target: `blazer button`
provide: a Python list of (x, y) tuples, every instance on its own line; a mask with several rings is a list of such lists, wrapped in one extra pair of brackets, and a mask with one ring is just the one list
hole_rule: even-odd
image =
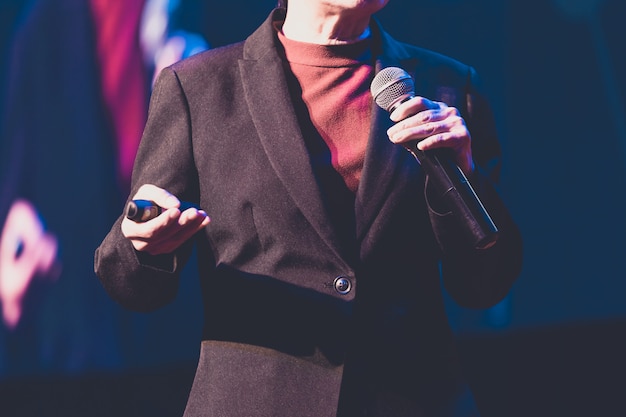
[(349, 278), (342, 276), (340, 276), (335, 279), (334, 283), (334, 287), (338, 294), (345, 295), (347, 294), (351, 291), (352, 287), (352, 283)]

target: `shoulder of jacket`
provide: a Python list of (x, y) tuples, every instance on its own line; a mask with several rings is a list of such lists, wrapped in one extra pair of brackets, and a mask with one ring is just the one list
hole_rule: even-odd
[(206, 70), (217, 69), (221, 67), (228, 67), (229, 65), (236, 64), (243, 54), (243, 41), (236, 43), (204, 51), (179, 61), (172, 65), (172, 69), (177, 73), (194, 72), (198, 70)]

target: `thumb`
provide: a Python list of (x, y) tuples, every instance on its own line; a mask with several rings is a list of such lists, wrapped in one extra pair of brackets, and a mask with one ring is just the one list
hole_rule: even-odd
[(138, 191), (132, 199), (138, 199), (151, 200), (159, 206), (165, 209), (173, 208), (180, 206), (180, 202), (177, 197), (172, 194), (166, 190), (162, 188), (156, 186), (152, 184), (145, 184), (140, 187)]

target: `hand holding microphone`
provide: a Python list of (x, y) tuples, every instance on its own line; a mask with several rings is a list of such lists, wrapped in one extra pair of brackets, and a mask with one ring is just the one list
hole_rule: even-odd
[(176, 197), (165, 190), (150, 184), (146, 184), (139, 188), (132, 201), (127, 204), (124, 218), (121, 226), (123, 235), (130, 240), (136, 250), (146, 252), (153, 255), (171, 253), (210, 222), (207, 213), (191, 204), (180, 202)]
[(415, 96), (413, 79), (404, 70), (394, 67), (384, 69), (377, 74), (371, 85), (371, 93), (378, 105), (391, 113), (391, 119), (397, 122), (388, 132), (391, 141), (400, 144), (412, 153), (421, 165), (428, 177), (429, 185), (437, 190), (447, 208), (459, 221), (460, 227), (475, 249), (486, 249), (494, 244), (498, 236), (498, 229), (494, 223), (466, 177), (465, 172), (470, 173), (473, 169), (470, 135), (457, 109), (420, 97)]

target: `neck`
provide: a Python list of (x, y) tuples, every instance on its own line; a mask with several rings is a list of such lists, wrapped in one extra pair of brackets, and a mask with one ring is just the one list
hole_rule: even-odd
[(370, 14), (351, 10), (311, 5), (312, 2), (290, 2), (282, 31), (287, 38), (298, 41), (323, 45), (347, 44), (356, 42), (369, 36), (369, 30)]

